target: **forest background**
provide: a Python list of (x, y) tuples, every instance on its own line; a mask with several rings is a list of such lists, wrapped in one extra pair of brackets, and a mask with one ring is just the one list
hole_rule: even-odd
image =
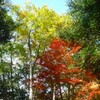
[[(70, 0), (65, 2), (68, 6), (66, 6), (67, 12), (59, 14), (51, 9), (46, 5), (39, 7), (35, 6), (33, 2), (26, 2), (24, 7), (17, 5), (5, 0), (0, 0), (0, 99), (7, 100), (99, 100), (100, 98), (100, 39), (100, 0)], [(58, 8), (60, 8), (60, 3)]]

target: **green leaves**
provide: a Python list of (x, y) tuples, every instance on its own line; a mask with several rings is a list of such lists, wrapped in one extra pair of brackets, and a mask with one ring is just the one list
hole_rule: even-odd
[[(15, 24), (12, 18), (8, 13), (8, 10), (9, 8), (6, 1), (2, 0), (0, 0), (0, 15), (1, 13), (0, 20), (0, 44), (3, 43), (7, 42), (11, 39), (12, 35), (11, 33), (14, 29), (15, 28)], [(9, 11), (10, 13), (10, 10)]]

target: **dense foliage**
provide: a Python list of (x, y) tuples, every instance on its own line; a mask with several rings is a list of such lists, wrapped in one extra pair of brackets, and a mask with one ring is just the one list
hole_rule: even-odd
[[(75, 65), (80, 62), (76, 61), (74, 61), (73, 57), (81, 48), (82, 47), (78, 44), (72, 41), (70, 42), (66, 42), (62, 40), (57, 39), (53, 39), (53, 40), (50, 45), (48, 49), (39, 57), (38, 57), (36, 62), (41, 66), (39, 73), (36, 78), (33, 78), (34, 82), (33, 83), (33, 87), (35, 87), (37, 92), (37, 98), (34, 99), (44, 100), (48, 99), (49, 100), (79, 100), (83, 99), (90, 100), (93, 98), (97, 98), (96, 99), (98, 98), (94, 96), (100, 94), (98, 80), (97, 82), (96, 77), (93, 73), (86, 70), (81, 70), (83, 69), (77, 68), (79, 67)], [(27, 83), (29, 82), (27, 81), (26, 81)]]
[(12, 35), (11, 33), (14, 29), (15, 25), (14, 26), (14, 22), (11, 17), (11, 16), (8, 15), (8, 13), (10, 9), (10, 7), (6, 5), (9, 4), (4, 0), (0, 0), (0, 43), (6, 42), (10, 40), (8, 39), (11, 39)]
[[(72, 0), (70, 1), (69, 2), (69, 6), (70, 10), (69, 12), (72, 17), (73, 23), (71, 27), (70, 28), (66, 28), (63, 30), (61, 30), (57, 33), (59, 33), (60, 38), (66, 39), (73, 40), (77, 41), (83, 45), (83, 48), (80, 53), (80, 56), (76, 57), (78, 58), (82, 58), (82, 61), (80, 65), (83, 68), (85, 68), (92, 71), (96, 74), (98, 74), (100, 73), (100, 24), (99, 26), (100, 22), (100, 18), (99, 20), (100, 14), (100, 4), (98, 0)], [(98, 75), (98, 79), (100, 76)]]
[(60, 15), (50, 9), (49, 10), (47, 6), (43, 6), (38, 8), (33, 4), (27, 2), (23, 8), (17, 5), (10, 5), (4, 0), (0, 0), (0, 13), (2, 13), (0, 16), (0, 99), (7, 100), (99, 100), (100, 98), (100, 51), (100, 4), (99, 0), (69, 0), (69, 12), (65, 14)]

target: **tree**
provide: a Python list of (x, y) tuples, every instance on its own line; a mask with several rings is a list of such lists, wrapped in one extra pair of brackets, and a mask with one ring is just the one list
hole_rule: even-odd
[[(81, 48), (82, 47), (78, 44), (72, 41), (70, 42), (66, 42), (62, 40), (58, 39), (55, 38), (51, 43), (48, 49), (40, 56), (38, 58), (36, 62), (38, 63), (41, 68), (39, 74), (36, 78), (33, 78), (33, 85), (36, 89), (37, 93), (37, 98), (43, 100), (41, 99), (46, 100), (46, 99), (51, 100), (64, 100), (62, 99), (71, 100), (69, 99), (73, 100), (86, 99), (83, 97), (85, 97), (90, 100), (92, 100), (88, 98), (92, 98), (91, 95), (100, 94), (100, 93), (99, 89), (98, 91), (99, 85), (96, 80), (96, 78), (94, 74), (90, 72), (85, 70), (81, 70), (80, 68), (76, 67), (76, 66), (78, 62), (74, 61), (73, 57)], [(95, 83), (96, 87), (93, 87), (93, 86)], [(81, 93), (83, 93), (82, 96), (81, 98)], [(26, 81), (26, 83), (28, 82), (30, 81)], [(91, 88), (91, 90), (89, 90), (90, 88)], [(89, 86), (88, 88), (86, 87)], [(94, 90), (95, 88), (95, 92)]]
[[(99, 57), (100, 58), (98, 54), (99, 54), (99, 48), (98, 48), (100, 45), (99, 40), (100, 42), (100, 26), (99, 28), (100, 20), (99, 21), (100, 13), (100, 3), (98, 3), (98, 0), (83, 0), (77, 1), (79, 0), (74, 0), (70, 2), (69, 7), (71, 8), (71, 12), (73, 17), (75, 20), (74, 26), (73, 29), (76, 36), (76, 38), (84, 43), (84, 47), (88, 50), (91, 50), (89, 51), (85, 51), (87, 52), (85, 57), (85, 63), (84, 61), (85, 68), (90, 69), (88, 70), (95, 69), (93, 70), (92, 70), (95, 74), (100, 72), (98, 71), (99, 67), (99, 63), (98, 62), (100, 61)], [(90, 67), (91, 65), (93, 67)], [(90, 58), (93, 57), (92, 59)], [(88, 58), (88, 62), (87, 60)], [(88, 66), (89, 64), (90, 66)]]
[(12, 20), (11, 16), (8, 15), (8, 13), (10, 9), (7, 5), (7, 2), (4, 0), (0, 0), (0, 43), (6, 42), (10, 40), (12, 36), (12, 33), (11, 33), (14, 29), (15, 25), (13, 19)]
[[(58, 34), (59, 32), (59, 37), (65, 39), (65, 40), (67, 39), (77, 41), (82, 44), (83, 44), (83, 46), (80, 53), (80, 57), (79, 55), (75, 58), (82, 58), (82, 61), (80, 67), (82, 67), (92, 71), (96, 74), (99, 73), (100, 70), (98, 69), (100, 68), (99, 64), (100, 60), (99, 51), (100, 51), (99, 49), (100, 45), (99, 40), (100, 42), (100, 30), (99, 26), (100, 20), (99, 21), (100, 14), (99, 9), (100, 11), (100, 3), (99, 5), (98, 0), (70, 0), (69, 3), (69, 12), (71, 16), (72, 20), (72, 24), (70, 28), (66, 28), (59, 31)], [(100, 75), (97, 75), (99, 79)]]
[(0, 55), (0, 99), (9, 100), (20, 100), (18, 99), (22, 100), (24, 99), (28, 100), (27, 93), (25, 89), (25, 88), (22, 87), (23, 79), (26, 78), (27, 73), (26, 75), (25, 70), (23, 70), (23, 65), (18, 62), (18, 53), (19, 55), (18, 48), (19, 50), (18, 46), (15, 45), (18, 45), (13, 42), (9, 42), (4, 45), (0, 45), (0, 52), (1, 50)]
[(69, 4), (70, 9), (72, 16), (75, 21), (75, 24), (77, 24), (77, 26), (75, 30), (73, 30), (77, 32), (76, 36), (77, 35), (79, 35), (82, 40), (83, 37), (83, 39), (91, 41), (90, 40), (92, 39), (92, 42), (94, 38), (96, 39), (100, 39), (99, 31), (100, 27), (99, 29), (100, 24), (99, 26), (100, 19), (99, 21), (100, 14), (99, 9), (100, 11), (100, 4), (96, 1), (98, 0), (83, 0), (77, 1), (79, 0), (72, 0), (74, 1), (70, 1)]

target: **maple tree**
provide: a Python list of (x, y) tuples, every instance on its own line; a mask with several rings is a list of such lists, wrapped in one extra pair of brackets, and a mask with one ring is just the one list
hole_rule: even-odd
[[(42, 98), (44, 100), (46, 99), (51, 100), (51, 99), (54, 100), (56, 99), (61, 100), (65, 99), (68, 100), (86, 100), (84, 99), (88, 100), (92, 100), (93, 97), (95, 97), (95, 94), (100, 94), (99, 87), (99, 85), (96, 80), (96, 76), (91, 72), (85, 70), (79, 69), (81, 68), (76, 67), (76, 62), (74, 62), (73, 55), (78, 52), (81, 48), (81, 46), (77, 43), (72, 41), (72, 42), (65, 41), (58, 39), (54, 38), (51, 43), (49, 47), (42, 55), (38, 57), (36, 62), (40, 67), (40, 71), (39, 75), (35, 76), (37, 77), (33, 79), (33, 87), (36, 89), (37, 93), (37, 98)], [(95, 87), (94, 85), (95, 82)]]

